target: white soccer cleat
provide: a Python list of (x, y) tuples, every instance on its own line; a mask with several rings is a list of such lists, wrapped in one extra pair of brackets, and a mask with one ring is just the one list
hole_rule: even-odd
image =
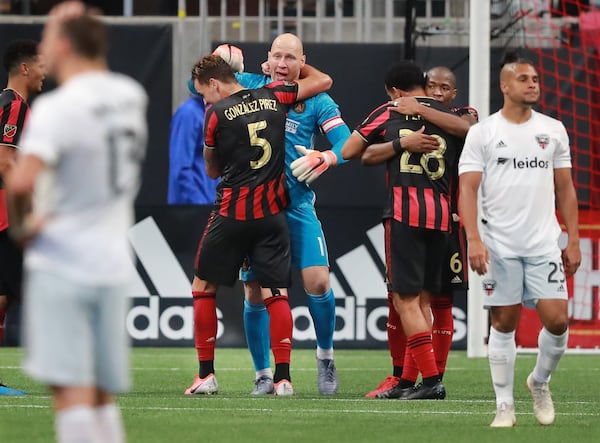
[(255, 387), (251, 393), (251, 395), (269, 395), (274, 393), (274, 387), (273, 378), (264, 375), (260, 377), (255, 381)]
[(294, 393), (293, 387), (290, 381), (284, 379), (274, 384), (274, 395), (279, 396), (292, 396)]
[(198, 394), (204, 394), (209, 395), (218, 393), (218, 383), (215, 375), (212, 373), (206, 377), (202, 379), (196, 374), (193, 384), (183, 392), (187, 395)]
[(553, 402), (551, 397), (551, 393), (549, 389), (548, 382), (542, 383), (536, 382), (533, 377), (533, 372), (527, 378), (526, 385), (531, 393), (533, 400), (533, 407), (534, 415), (539, 423), (542, 425), (549, 425), (553, 423), (555, 418), (555, 414)]
[(516, 419), (515, 415), (514, 404), (509, 405), (509, 404), (502, 402), (497, 408), (496, 415), (493, 421), (489, 426), (493, 428), (512, 427), (516, 425)]
[(321, 395), (329, 395), (337, 393), (339, 382), (335, 365), (333, 359), (317, 359), (318, 380), (318, 389)]

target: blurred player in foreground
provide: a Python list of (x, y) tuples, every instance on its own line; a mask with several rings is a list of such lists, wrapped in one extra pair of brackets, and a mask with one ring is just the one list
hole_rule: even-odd
[[(22, 139), (22, 152), (7, 182), (7, 195), (12, 212), (11, 231), (15, 238), (28, 244), (25, 252), (24, 317), (25, 370), (34, 378), (50, 386), (54, 403), (56, 436), (59, 443), (92, 442), (120, 443), (125, 441), (122, 419), (113, 394), (128, 389), (130, 385), (128, 367), (129, 339), (124, 325), (129, 304), (132, 268), (127, 233), (134, 219), (133, 201), (139, 187), (140, 165), (145, 153), (147, 134), (146, 114), (147, 98), (143, 88), (132, 79), (109, 71), (106, 60), (106, 29), (102, 22), (88, 13), (80, 1), (68, 1), (53, 7), (44, 29), (40, 49), (49, 72), (60, 87), (39, 98), (33, 106), (30, 119)], [(32, 210), (28, 202), (33, 192)]]

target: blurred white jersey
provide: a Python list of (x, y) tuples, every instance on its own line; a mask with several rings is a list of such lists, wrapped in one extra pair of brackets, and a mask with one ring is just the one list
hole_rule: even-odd
[(34, 198), (34, 212), (49, 218), (42, 231), (26, 251), (25, 262), (28, 268), (49, 270), (85, 284), (119, 283), (129, 277), (132, 268), (127, 237), (127, 232), (134, 220), (133, 203), (139, 187), (141, 163), (145, 154), (147, 135), (146, 113), (147, 97), (141, 85), (125, 75), (101, 71), (78, 74), (56, 90), (40, 96), (35, 102), (22, 141), (22, 154), (34, 155), (42, 160), (46, 166), (36, 182)]
[(470, 172), (483, 172), (480, 191), (482, 204), (482, 235), (484, 243), (497, 254), (504, 257), (527, 257), (544, 255), (556, 249), (560, 230), (555, 211), (554, 169), (571, 168), (571, 162), (568, 136), (562, 122), (534, 111), (530, 119), (522, 124), (511, 123), (497, 112), (469, 129), (459, 163), (459, 174)]

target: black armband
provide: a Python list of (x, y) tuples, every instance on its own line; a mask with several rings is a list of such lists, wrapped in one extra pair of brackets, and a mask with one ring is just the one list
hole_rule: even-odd
[(401, 141), (400, 138), (399, 138), (392, 140), (392, 147), (396, 154), (401, 154), (403, 153), (403, 149), (401, 145)]

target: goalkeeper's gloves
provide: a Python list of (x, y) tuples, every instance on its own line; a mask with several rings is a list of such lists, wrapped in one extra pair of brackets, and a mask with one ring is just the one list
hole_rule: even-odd
[(244, 71), (244, 60), (243, 53), (241, 49), (235, 46), (228, 44), (222, 44), (213, 51), (212, 55), (219, 56), (228, 64), (230, 65), (234, 72), (238, 72), (240, 73)]
[(314, 181), (331, 166), (334, 166), (337, 162), (337, 156), (332, 150), (321, 151), (309, 149), (299, 145), (295, 145), (296, 150), (303, 156), (291, 162), (292, 174), (300, 181), (310, 184)]

